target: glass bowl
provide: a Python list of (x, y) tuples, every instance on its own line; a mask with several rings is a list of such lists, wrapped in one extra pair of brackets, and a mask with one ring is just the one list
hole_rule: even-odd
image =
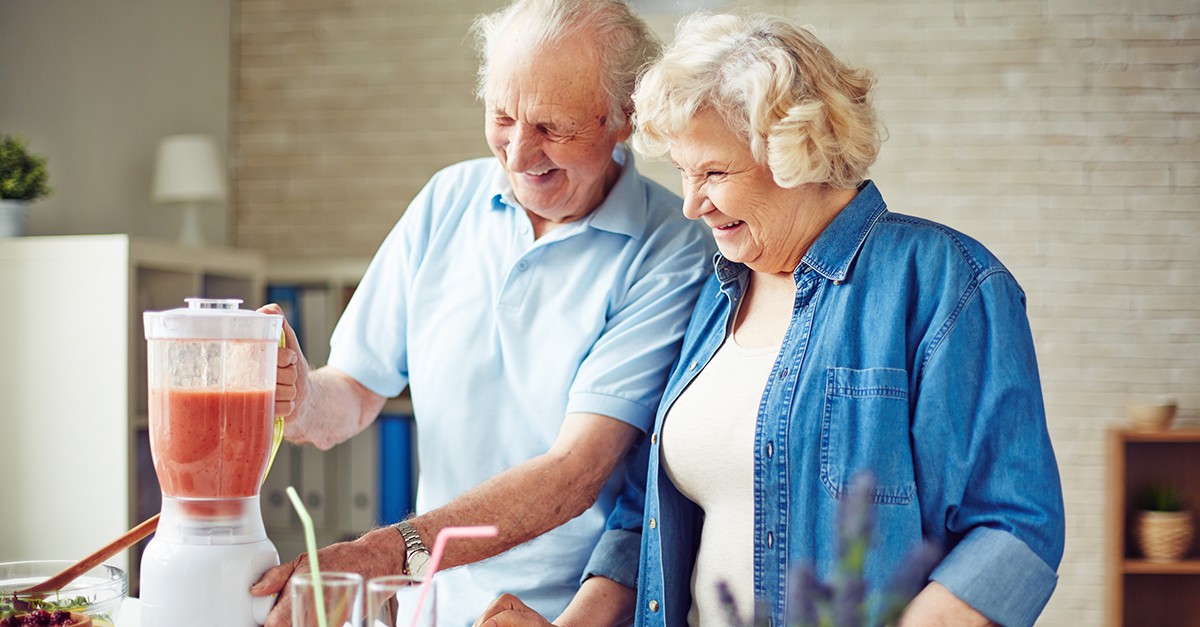
[(14, 600), (39, 602), (47, 605), (46, 609), (64, 609), (92, 617), (95, 627), (113, 627), (120, 607), (128, 593), (128, 573), (122, 569), (104, 563), (83, 574), (57, 592), (16, 596), (15, 592), (45, 580), (71, 565), (72, 561), (44, 560), (0, 563), (0, 619), (12, 613), (21, 613), (29, 610), (13, 608)]

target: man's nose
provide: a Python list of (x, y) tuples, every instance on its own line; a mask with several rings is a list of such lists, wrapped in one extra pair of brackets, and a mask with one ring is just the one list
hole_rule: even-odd
[(536, 128), (518, 121), (513, 127), (510, 135), (509, 144), (506, 151), (508, 171), (521, 172), (537, 164), (541, 158), (541, 137)]

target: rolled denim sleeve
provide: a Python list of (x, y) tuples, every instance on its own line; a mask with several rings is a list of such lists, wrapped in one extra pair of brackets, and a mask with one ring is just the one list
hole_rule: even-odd
[(976, 528), (961, 540), (934, 571), (931, 578), (940, 583), (962, 600), (989, 618), (1006, 626), (1033, 625), (1056, 587), (1057, 574), (1023, 542), (1007, 532), (986, 528)]
[(967, 282), (955, 313), (946, 319), (926, 353), (913, 427), (923, 525), (927, 535), (934, 535), (948, 547), (948, 555), (932, 576), (965, 602), (997, 623), (1009, 626), (1032, 625), (1053, 593), (1064, 545), (1065, 525), (1060, 477), (1047, 429), (1032, 336), (1024, 309), (1024, 294), (1007, 270), (1000, 267), (985, 269)]

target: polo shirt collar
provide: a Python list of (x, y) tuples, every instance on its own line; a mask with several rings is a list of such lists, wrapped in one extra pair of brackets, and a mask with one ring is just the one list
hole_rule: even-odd
[[(638, 239), (644, 237), (647, 220), (647, 206), (645, 193), (641, 191), (640, 179), (632, 154), (624, 144), (618, 144), (614, 149), (612, 158), (622, 167), (618, 178), (603, 201), (594, 211), (581, 221), (582, 225)], [(497, 209), (506, 207), (525, 210), (515, 198), (510, 182), (501, 166), (493, 179), (493, 188), (499, 190), (492, 196), (492, 208)]]

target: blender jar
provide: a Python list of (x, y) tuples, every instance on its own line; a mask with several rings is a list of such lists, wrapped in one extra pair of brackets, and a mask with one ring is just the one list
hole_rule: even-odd
[(214, 500), (239, 499), (258, 496), (271, 449), (277, 347), (283, 318), (238, 308), (239, 300), (190, 299), (187, 308), (143, 314), (148, 345), (149, 413), (150, 442), (154, 465), (164, 497), (185, 500)]

